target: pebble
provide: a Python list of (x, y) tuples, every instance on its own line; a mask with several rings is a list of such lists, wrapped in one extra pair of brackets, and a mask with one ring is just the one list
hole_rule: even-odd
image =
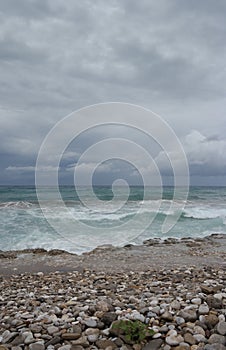
[(218, 343), (221, 344), (225, 345), (226, 341), (225, 337), (221, 335), (217, 334), (212, 334), (209, 339), (208, 342), (210, 344)]
[(222, 321), (218, 323), (217, 326), (217, 332), (221, 335), (226, 335), (226, 322), (224, 321)]
[(201, 304), (199, 307), (198, 311), (199, 315), (205, 315), (209, 313), (209, 306), (205, 304)]
[(53, 334), (58, 332), (59, 330), (59, 328), (54, 326), (49, 326), (47, 329), (47, 331), (49, 335), (53, 335)]
[(182, 336), (177, 334), (177, 331), (173, 330), (172, 330), (170, 331), (169, 331), (167, 336), (166, 337), (166, 343), (171, 346), (175, 346), (179, 344), (179, 343), (184, 341), (183, 337)]
[(97, 322), (96, 319), (90, 318), (85, 320), (85, 324), (87, 327), (91, 327), (95, 328), (97, 326)]
[(71, 344), (67, 344), (69, 345), (65, 345), (58, 347), (58, 350), (70, 350), (72, 346)]
[(40, 342), (36, 342), (29, 345), (29, 350), (45, 350), (45, 346), (44, 343)]
[[(117, 274), (96, 273), (88, 270), (81, 272), (14, 275), (1, 281), (0, 301), (1, 305), (0, 318), (0, 350), (81, 350), (85, 348), (95, 350), (101, 349), (112, 350), (117, 349), (130, 350), (172, 350), (226, 350), (226, 324), (225, 320), (226, 310), (226, 289), (222, 283), (224, 274), (221, 269), (211, 270), (203, 268), (198, 270), (186, 267), (186, 270), (182, 268), (161, 270), (157, 273), (148, 271), (140, 273), (132, 272)], [(122, 331), (113, 332), (112, 325), (121, 320), (135, 322), (155, 331), (153, 337), (146, 337), (143, 342), (127, 339)]]

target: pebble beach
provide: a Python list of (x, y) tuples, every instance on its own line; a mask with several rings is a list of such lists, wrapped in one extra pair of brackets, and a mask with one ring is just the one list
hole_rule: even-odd
[(226, 277), (225, 273), (226, 255), (226, 239), (224, 235), (213, 235), (202, 239), (186, 239), (178, 241), (170, 238), (164, 242), (156, 240), (148, 240), (141, 246), (128, 245), (122, 248), (107, 246), (99, 247), (91, 252), (80, 255), (54, 250), (48, 252), (42, 249), (20, 251), (0, 252), (1, 291), (0, 296), (0, 350), (51, 350), (112, 349), (155, 350), (159, 349), (170, 350), (226, 350)]

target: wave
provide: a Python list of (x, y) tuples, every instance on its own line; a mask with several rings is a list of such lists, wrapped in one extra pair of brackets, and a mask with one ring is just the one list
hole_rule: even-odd
[[(136, 215), (142, 217), (142, 215), (155, 215), (159, 218), (168, 216), (172, 216), (178, 213), (178, 210), (181, 210), (181, 204), (186, 204), (179, 201), (174, 203), (174, 207), (170, 210), (171, 200), (163, 200), (161, 201), (157, 200), (153, 201), (147, 200), (143, 202), (142, 201), (134, 203), (132, 202), (127, 202), (120, 210), (114, 211), (114, 205), (111, 211), (109, 206), (109, 212), (106, 212), (106, 208), (103, 202), (103, 207), (96, 208), (95, 212), (83, 206), (77, 201), (69, 200), (64, 202), (69, 211), (65, 211), (65, 207), (63, 208), (61, 202), (56, 202), (46, 201), (45, 209), (45, 213), (53, 218), (53, 217), (65, 219), (73, 217), (79, 220), (98, 221), (125, 221)], [(181, 219), (194, 219), (198, 220), (219, 219), (217, 218), (223, 219), (223, 223), (226, 224), (226, 208), (221, 206), (217, 207), (205, 206), (196, 206), (189, 201), (189, 206), (185, 207), (182, 212)], [(23, 209), (28, 210), (29, 214), (32, 214), (33, 208), (36, 216), (39, 207), (38, 202), (22, 201), (9, 201), (0, 203), (0, 210), (7, 209)]]
[(185, 208), (183, 212), (183, 217), (188, 218), (198, 219), (202, 220), (209, 219), (215, 219), (219, 218), (226, 219), (226, 209), (224, 208), (209, 208), (199, 207), (195, 207), (193, 208)]
[(23, 209), (31, 208), (33, 205), (33, 203), (26, 201), (11, 201), (7, 202), (1, 202), (0, 205), (0, 209), (10, 208)]

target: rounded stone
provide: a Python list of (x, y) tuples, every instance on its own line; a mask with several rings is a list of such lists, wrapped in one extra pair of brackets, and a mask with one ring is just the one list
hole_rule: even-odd
[(47, 331), (49, 335), (53, 335), (53, 334), (58, 332), (59, 330), (59, 328), (54, 326), (49, 326), (47, 329)]
[(171, 346), (175, 346), (181, 344), (179, 343), (184, 341), (184, 338), (180, 335), (177, 334), (177, 331), (173, 330), (171, 330), (168, 333), (167, 337), (166, 335), (166, 343)]
[(205, 304), (201, 304), (199, 307), (198, 311), (199, 315), (205, 315), (209, 313), (209, 306)]
[(218, 322), (218, 317), (214, 314), (210, 314), (206, 316), (205, 317), (205, 323), (209, 329), (213, 328)]
[(189, 333), (185, 333), (184, 336), (184, 341), (187, 343), (191, 345), (195, 345), (196, 343), (196, 341), (192, 334), (188, 332)]
[(86, 326), (88, 327), (95, 328), (97, 326), (97, 322), (96, 319), (92, 318), (88, 318), (90, 319), (86, 319), (85, 322)]
[(218, 323), (217, 326), (217, 332), (221, 335), (226, 335), (226, 322), (224, 321), (222, 321)]
[(62, 336), (63, 339), (66, 340), (75, 340), (79, 338), (81, 334), (79, 333), (63, 333)]
[(216, 334), (212, 334), (208, 340), (208, 343), (211, 344), (218, 343), (224, 345), (225, 345), (226, 341), (224, 336), (222, 335)]
[(201, 305), (201, 301), (202, 302), (201, 298), (193, 298), (191, 301), (192, 304)]
[(35, 342), (37, 343), (33, 343), (29, 345), (29, 350), (45, 350), (45, 346), (44, 344), (40, 342)]

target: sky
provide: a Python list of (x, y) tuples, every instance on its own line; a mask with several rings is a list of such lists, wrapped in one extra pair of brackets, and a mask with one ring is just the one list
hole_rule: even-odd
[[(188, 161), (190, 173), (190, 184), (195, 185), (226, 185), (226, 47), (225, 0), (158, 0), (108, 0), (79, 0), (0, 0), (0, 185), (33, 184), (36, 160), (41, 145), (48, 132), (63, 118), (74, 111), (93, 104), (109, 102), (120, 102), (138, 105), (151, 110), (162, 117), (174, 131), (184, 148)], [(119, 129), (106, 127), (99, 131), (95, 129), (86, 132), (69, 145), (63, 156), (58, 170), (61, 183), (70, 184), (73, 179), (72, 174), (81, 154), (90, 145), (105, 137), (118, 135)], [(133, 165), (116, 159), (105, 162), (96, 169), (94, 176), (96, 184), (106, 184), (114, 180), (119, 176), (139, 185), (140, 177)], [(162, 150), (151, 142), (150, 148), (167, 185), (167, 177), (173, 177), (167, 171), (162, 156)], [(143, 145), (148, 143), (144, 135), (128, 128), (121, 131), (121, 135)], [(89, 157), (82, 165), (84, 174), (94, 162)], [(50, 157), (46, 157), (45, 171), (51, 171), (53, 166)], [(140, 166), (148, 170), (149, 165), (144, 159)]]

